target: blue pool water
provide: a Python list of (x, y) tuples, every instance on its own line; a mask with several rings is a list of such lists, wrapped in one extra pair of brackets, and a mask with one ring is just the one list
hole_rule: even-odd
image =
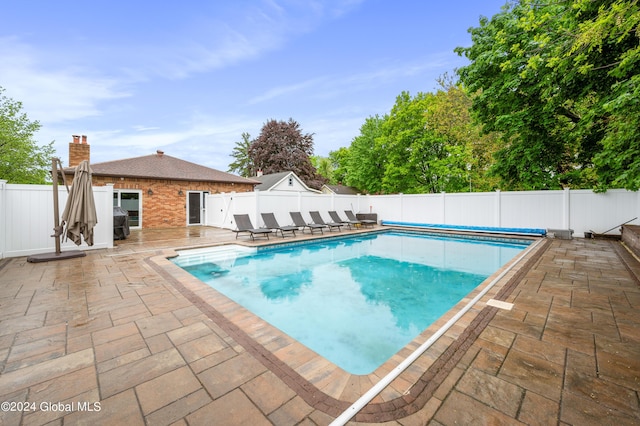
[(172, 260), (179, 266), (348, 372), (355, 374), (369, 374), (412, 340), (493, 273), (525, 248), (529, 242), (520, 242), (442, 237), (424, 233), (392, 231), (256, 249), (236, 246), (221, 249), (185, 251)]

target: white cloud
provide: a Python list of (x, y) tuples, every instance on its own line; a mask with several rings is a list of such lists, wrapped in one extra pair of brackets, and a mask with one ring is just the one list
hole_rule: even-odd
[(122, 89), (116, 80), (102, 76), (92, 70), (75, 67), (62, 68), (43, 62), (40, 58), (45, 56), (32, 47), (12, 37), (10, 38), (0, 38), (0, 56), (6, 66), (0, 67), (0, 81), (10, 97), (23, 103), (24, 110), (32, 120), (43, 120), (42, 117), (46, 117), (46, 123), (50, 124), (98, 115), (100, 114), (99, 104), (103, 101), (127, 97), (128, 93)]

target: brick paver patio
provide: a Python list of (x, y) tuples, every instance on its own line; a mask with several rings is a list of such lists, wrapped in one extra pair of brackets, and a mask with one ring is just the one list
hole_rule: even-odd
[[(88, 251), (85, 258), (34, 264), (21, 257), (0, 261), (0, 425), (88, 424), (97, 425), (214, 425), (326, 425), (373, 383), (370, 377), (340, 379), (332, 374), (314, 384), (304, 380), (303, 373), (271, 354), (284, 343), (268, 333), (258, 343), (233, 321), (229, 323), (205, 302), (206, 296), (168, 276), (153, 259), (171, 248), (209, 245), (234, 240), (233, 232), (212, 228), (198, 227), (137, 232), (111, 250)], [(355, 417), (354, 424), (384, 422), (389, 425), (519, 424), (600, 425), (640, 424), (640, 264), (616, 241), (575, 239), (570, 241), (546, 240), (526, 268), (512, 276), (493, 297), (515, 304), (510, 311), (482, 305), (454, 331), (436, 344), (439, 356), (419, 361), (411, 379), (399, 380)], [(406, 390), (399, 398), (393, 389)]]

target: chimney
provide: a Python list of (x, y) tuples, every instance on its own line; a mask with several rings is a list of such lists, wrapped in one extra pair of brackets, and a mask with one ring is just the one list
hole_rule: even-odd
[(257, 177), (259, 177), (263, 176), (263, 172), (260, 168), (257, 172)]
[(160, 150), (157, 150), (157, 155), (158, 157), (162, 157), (164, 155), (164, 151)]
[(80, 141), (80, 136), (76, 135), (72, 135), (73, 142), (69, 143), (69, 167), (74, 167), (84, 160), (90, 161), (90, 147), (87, 142), (87, 136), (82, 134), (82, 144)]

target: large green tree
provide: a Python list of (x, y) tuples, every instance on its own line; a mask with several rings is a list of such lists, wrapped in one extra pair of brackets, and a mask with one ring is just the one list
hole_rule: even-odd
[(41, 127), (39, 121), (31, 121), (22, 110), (22, 103), (9, 98), (4, 95), (5, 89), (0, 86), (0, 179), (6, 180), (10, 183), (35, 184), (43, 184), (50, 178), (51, 158), (54, 154), (53, 141), (46, 145), (40, 147), (34, 139), (34, 135)]
[(319, 189), (326, 180), (318, 174), (310, 159), (313, 154), (313, 134), (303, 133), (298, 123), (290, 117), (289, 121), (269, 120), (264, 124), (258, 137), (251, 145), (248, 152), (252, 163), (257, 170), (261, 170), (265, 174), (269, 174), (287, 171), (292, 171), (306, 183), (311, 188)]
[(458, 70), (461, 81), (475, 94), (473, 109), (487, 132), (500, 132), (502, 146), (498, 152), (493, 170), (507, 189), (534, 189), (618, 185), (635, 190), (639, 185), (638, 150), (638, 92), (640, 21), (637, 1), (619, 1), (589, 0), (542, 2), (531, 0), (509, 2), (501, 12), (490, 19), (482, 18), (479, 27), (470, 29), (473, 43), (471, 47), (456, 49), (458, 53), (467, 57), (472, 63)]
[(343, 153), (339, 156), (334, 154), (334, 158), (341, 162), (340, 169), (346, 170), (344, 174), (344, 184), (358, 188), (364, 192), (374, 194), (382, 192), (382, 180), (384, 176), (386, 157), (383, 146), (377, 142), (378, 138), (382, 135), (382, 126), (387, 118), (376, 115), (367, 118), (360, 129), (360, 134), (353, 139), (347, 153)]
[(249, 150), (253, 141), (252, 141), (249, 133), (243, 132), (241, 136), (242, 137), (242, 141), (236, 143), (231, 155), (235, 159), (229, 166), (228, 171), (237, 173), (243, 177), (250, 177), (255, 175), (253, 164), (249, 155)]

